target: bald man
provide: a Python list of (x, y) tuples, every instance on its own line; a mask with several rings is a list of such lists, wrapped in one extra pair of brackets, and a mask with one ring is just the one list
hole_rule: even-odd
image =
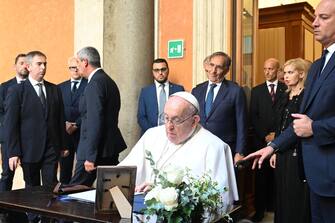
[[(276, 129), (276, 122), (275, 118), (276, 106), (283, 98), (286, 89), (286, 85), (278, 81), (277, 76), (279, 71), (280, 65), (278, 60), (274, 58), (269, 58), (264, 63), (264, 72), (265, 82), (253, 88), (251, 92), (250, 109), (251, 124), (254, 131), (253, 138), (253, 148), (258, 149), (263, 147), (274, 138), (274, 133)], [(267, 164), (263, 169), (256, 171), (255, 186), (255, 206), (256, 212), (252, 220), (255, 222), (261, 221), (264, 216), (265, 209), (272, 210), (273, 208), (273, 204), (274, 200), (273, 196), (274, 182), (274, 170)]]

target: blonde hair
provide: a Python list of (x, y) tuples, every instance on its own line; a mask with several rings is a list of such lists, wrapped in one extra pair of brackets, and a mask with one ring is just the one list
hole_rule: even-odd
[[(293, 66), (295, 70), (296, 70), (303, 73), (303, 77), (301, 81), (304, 86), (307, 75), (309, 69), (311, 65), (311, 62), (307, 60), (305, 60), (301, 58), (293, 58), (295, 59), (291, 59), (285, 62), (283, 66), (283, 68), (284, 70), (286, 66)], [(291, 91), (291, 88), (288, 86), (287, 92)]]

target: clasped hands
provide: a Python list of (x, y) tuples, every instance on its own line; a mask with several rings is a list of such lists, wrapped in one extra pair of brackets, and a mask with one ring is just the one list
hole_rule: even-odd
[[(309, 137), (313, 135), (313, 131), (312, 126), (313, 120), (308, 117), (307, 115), (301, 114), (292, 114), (292, 117), (295, 118), (292, 125), (294, 131), (297, 136), (305, 138)], [(257, 165), (260, 170), (264, 160), (269, 157), (274, 153), (274, 149), (270, 146), (267, 146), (255, 152), (250, 154), (244, 158), (242, 159), (245, 160), (253, 160), (252, 170), (256, 168)]]
[(74, 133), (72, 132), (75, 132), (78, 128), (75, 122), (70, 122), (66, 121), (65, 125), (66, 127), (66, 132), (70, 135)]

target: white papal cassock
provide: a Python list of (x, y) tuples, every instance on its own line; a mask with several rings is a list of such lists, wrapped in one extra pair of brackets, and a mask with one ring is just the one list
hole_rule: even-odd
[(218, 182), (221, 188), (227, 187), (229, 191), (223, 194), (223, 200), (225, 205), (232, 204), (234, 200), (238, 200), (238, 195), (231, 151), (228, 145), (220, 139), (199, 125), (197, 129), (187, 141), (178, 145), (171, 143), (167, 138), (164, 125), (147, 130), (128, 155), (119, 165), (124, 166), (134, 165), (137, 166), (137, 171), (136, 186), (144, 182), (153, 182), (153, 173), (149, 161), (145, 159), (145, 149), (151, 152), (158, 169), (163, 170), (170, 165), (182, 168), (188, 167), (193, 175), (201, 176), (205, 172), (211, 171), (211, 177)]

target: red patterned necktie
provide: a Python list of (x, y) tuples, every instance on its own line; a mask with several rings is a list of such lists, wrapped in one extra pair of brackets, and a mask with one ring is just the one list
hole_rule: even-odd
[(275, 100), (275, 93), (274, 89), (275, 85), (273, 84), (269, 84), (270, 88), (270, 93), (273, 104)]

